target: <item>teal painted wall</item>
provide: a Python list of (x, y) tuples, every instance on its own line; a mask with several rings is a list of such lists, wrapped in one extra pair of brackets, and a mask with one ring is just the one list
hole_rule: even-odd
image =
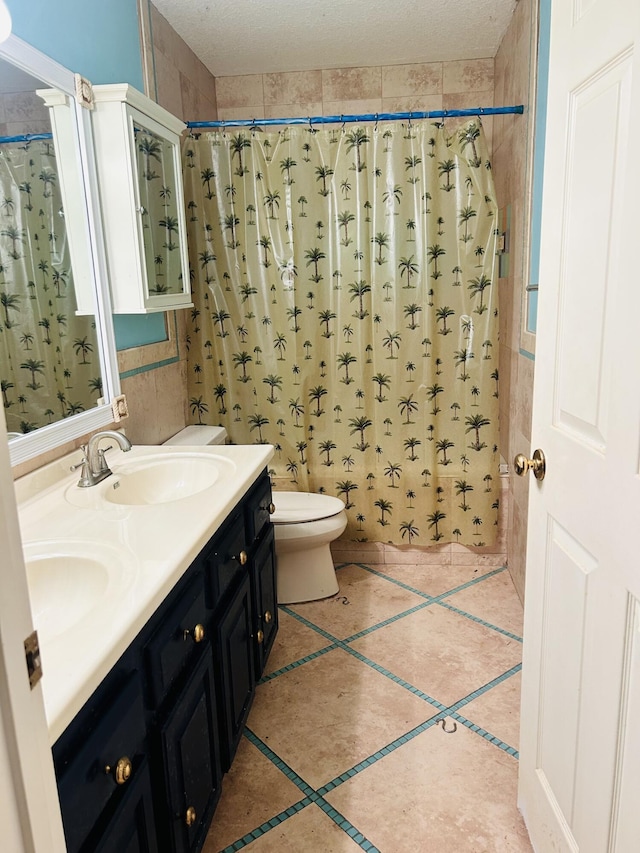
[[(534, 144), (531, 228), (530, 285), (539, 285), (539, 269), (542, 199), (545, 145), (548, 81), (550, 34), (551, 0), (540, 0), (539, 15), (539, 29), (536, 112)], [(535, 333), (537, 325), (537, 314), (538, 294), (536, 290), (529, 293), (527, 324), (527, 331)]]
[[(6, 0), (13, 21), (13, 33), (69, 69), (86, 77), (94, 84), (126, 82), (138, 89), (143, 90), (143, 81), (136, 0), (103, 0), (97, 3), (84, 0)], [(114, 321), (117, 349), (123, 349), (166, 340), (165, 315), (160, 313), (145, 316), (115, 315)]]

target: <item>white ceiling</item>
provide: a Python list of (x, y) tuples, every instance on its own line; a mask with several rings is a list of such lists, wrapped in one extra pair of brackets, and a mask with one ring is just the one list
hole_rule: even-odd
[(155, 6), (216, 77), (270, 72), (418, 63), (459, 59), (493, 57), (505, 32), (517, 0), (152, 0)]

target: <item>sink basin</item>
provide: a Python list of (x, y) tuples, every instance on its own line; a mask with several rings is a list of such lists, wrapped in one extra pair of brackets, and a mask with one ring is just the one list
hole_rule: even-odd
[(215, 484), (223, 470), (228, 474), (236, 467), (227, 460), (203, 454), (178, 453), (180, 454), (153, 457), (128, 463), (123, 459), (114, 471), (114, 475), (106, 480), (101, 496), (111, 503), (134, 506), (163, 504), (188, 498), (201, 492)]
[(107, 597), (114, 591), (122, 593), (128, 585), (122, 559), (117, 549), (91, 541), (51, 541), (27, 544), (24, 548), (27, 579), (34, 623), (43, 642), (57, 638), (76, 626), (97, 607), (102, 607)]

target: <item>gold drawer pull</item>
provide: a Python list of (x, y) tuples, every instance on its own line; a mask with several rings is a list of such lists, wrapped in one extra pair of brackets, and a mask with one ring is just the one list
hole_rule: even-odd
[(264, 620), (267, 624), (271, 623), (273, 617), (270, 611), (266, 611), (264, 615)]
[(264, 633), (262, 630), (258, 630), (257, 633), (257, 640), (258, 644), (262, 644), (264, 640)]
[(276, 508), (274, 503), (272, 502), (271, 502), (268, 507), (268, 510), (269, 514), (274, 514)]
[(109, 765), (105, 765), (105, 773), (108, 775), (113, 774), (115, 780), (118, 785), (123, 785), (128, 781), (132, 774), (132, 761), (126, 756), (121, 757), (113, 768)]
[(191, 827), (196, 821), (197, 817), (195, 807), (191, 806), (186, 810), (185, 817), (185, 822), (188, 827)]
[(186, 641), (189, 636), (191, 636), (195, 643), (199, 643), (203, 641), (205, 637), (205, 630), (203, 624), (197, 623), (192, 631), (186, 628), (183, 633), (183, 639)]
[(238, 561), (241, 566), (243, 566), (247, 564), (248, 558), (247, 551), (243, 550), (239, 553), (240, 554), (232, 559), (234, 559)]

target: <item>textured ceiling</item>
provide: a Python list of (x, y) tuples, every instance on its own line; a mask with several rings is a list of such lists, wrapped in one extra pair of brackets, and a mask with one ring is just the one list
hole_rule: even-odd
[(215, 76), (424, 62), (494, 57), (505, 31), (517, 0), (152, 0), (155, 6)]

